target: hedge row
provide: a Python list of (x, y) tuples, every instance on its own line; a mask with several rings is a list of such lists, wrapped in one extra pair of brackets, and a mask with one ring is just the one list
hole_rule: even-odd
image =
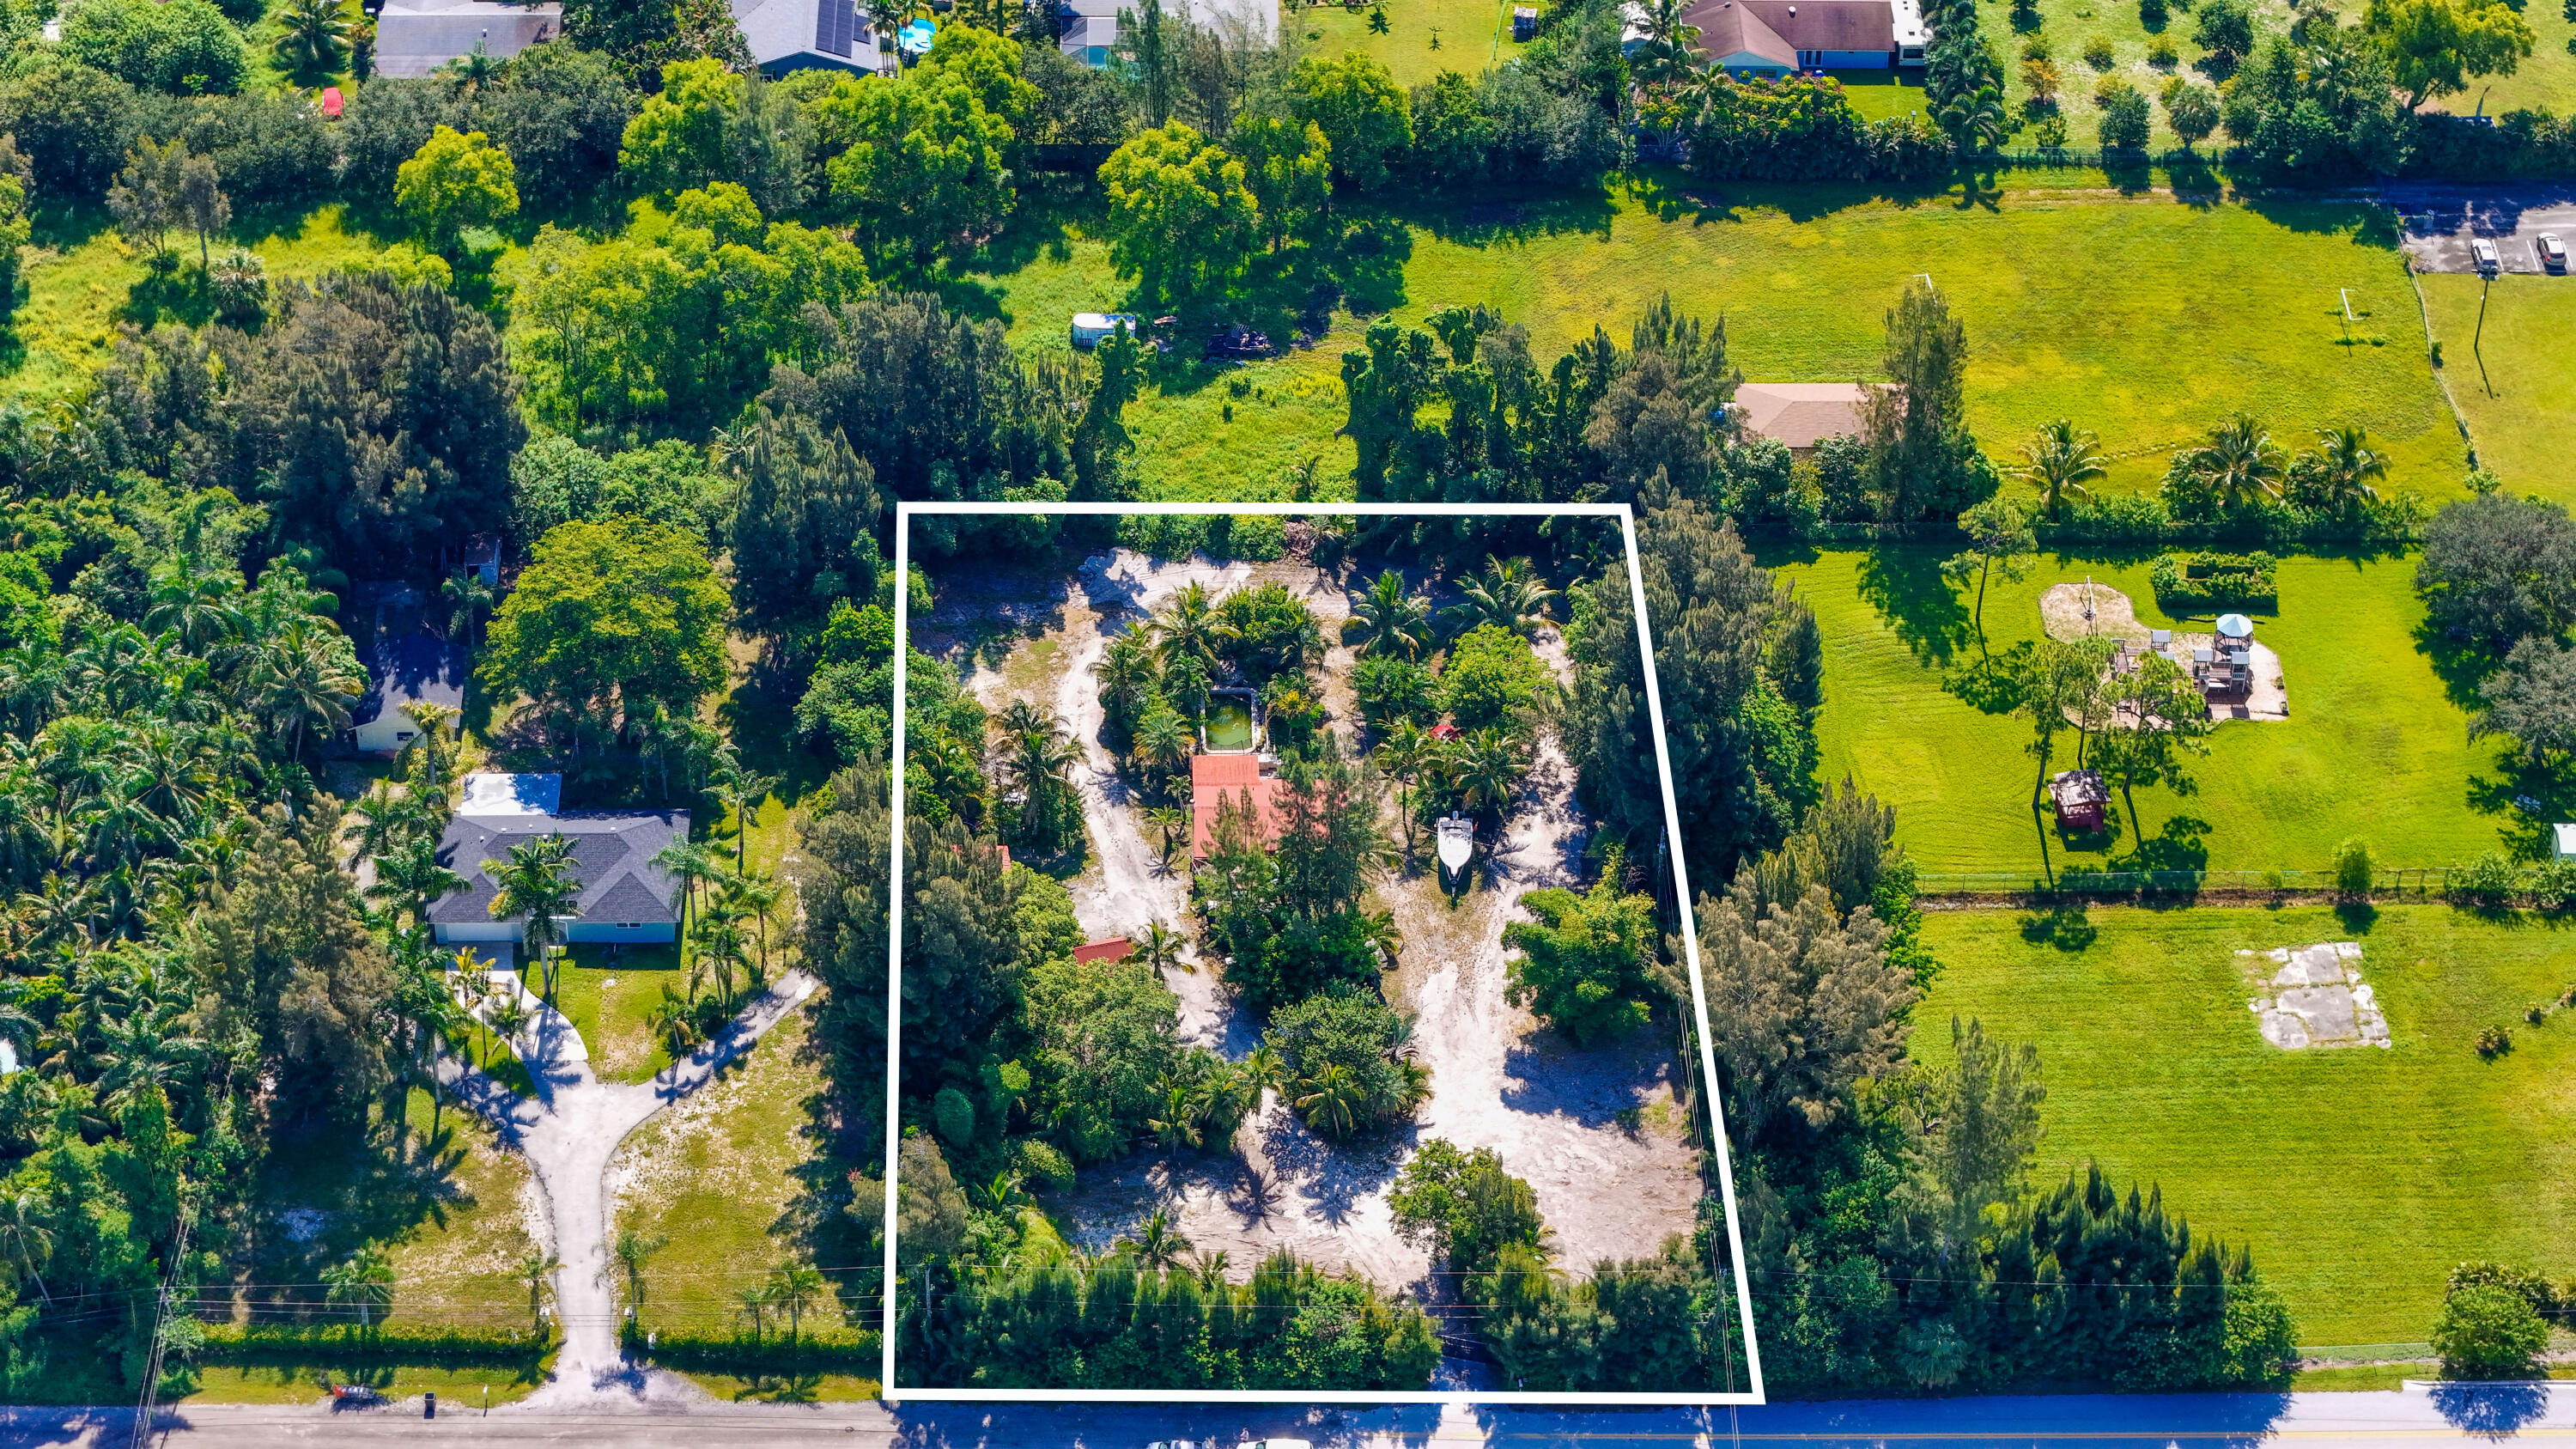
[(2159, 605), (2167, 612), (2216, 608), (2271, 607), (2277, 606), (2276, 561), (2270, 553), (2232, 554), (2209, 552), (2184, 552), (2160, 554), (2151, 571), (2152, 586)]
[(876, 1331), (829, 1326), (802, 1331), (792, 1343), (786, 1335), (712, 1334), (657, 1330), (649, 1333), (631, 1322), (624, 1329), (624, 1346), (630, 1357), (645, 1359), (661, 1367), (721, 1373), (837, 1372), (874, 1374), (881, 1366), (882, 1341)]
[(234, 1365), (297, 1364), (325, 1356), (335, 1363), (395, 1362), (433, 1366), (519, 1363), (541, 1357), (555, 1346), (552, 1330), (469, 1329), (423, 1324), (384, 1323), (365, 1328), (350, 1324), (205, 1322), (200, 1325), (205, 1343), (197, 1356), (205, 1363)]

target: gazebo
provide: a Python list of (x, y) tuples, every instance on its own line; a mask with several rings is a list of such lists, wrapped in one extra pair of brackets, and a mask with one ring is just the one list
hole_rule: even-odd
[(2085, 832), (2102, 829), (2108, 800), (2107, 784), (2098, 770), (2078, 769), (2059, 773), (2050, 781), (2050, 794), (2059, 825), (2063, 830)]

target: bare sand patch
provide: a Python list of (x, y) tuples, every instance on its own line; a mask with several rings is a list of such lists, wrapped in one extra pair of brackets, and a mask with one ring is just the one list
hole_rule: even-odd
[(2051, 638), (2070, 640), (2096, 635), (2147, 642), (2152, 631), (2134, 618), (2134, 605), (2127, 594), (2111, 585), (2088, 581), (2056, 584), (2043, 592), (2039, 602), (2044, 628)]
[(2248, 1000), (2265, 1040), (2284, 1050), (2372, 1045), (2385, 1049), (2392, 1045), (2387, 1022), (2360, 970), (2362, 951), (2359, 943), (2346, 941), (2264, 951), (2238, 951), (2238, 960), (2258, 994)]

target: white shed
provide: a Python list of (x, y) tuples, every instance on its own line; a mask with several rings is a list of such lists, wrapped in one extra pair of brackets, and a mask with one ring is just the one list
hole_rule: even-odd
[(2576, 861), (2576, 823), (2556, 823), (2554, 827), (2554, 858), (2558, 861)]

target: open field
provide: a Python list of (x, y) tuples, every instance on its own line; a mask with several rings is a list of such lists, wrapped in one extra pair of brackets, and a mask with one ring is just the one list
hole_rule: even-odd
[[(2093, 1158), (2120, 1183), (2161, 1184), (2167, 1211), (2187, 1216), (2194, 1230), (2251, 1246), (2256, 1266), (2289, 1297), (2305, 1345), (2423, 1342), (2438, 1309), (2445, 1275), (2462, 1259), (2498, 1259), (2564, 1277), (2576, 1269), (2576, 1015), (2526, 1027), (2521, 1011), (2576, 982), (2576, 929), (2524, 919), (2489, 920), (2441, 906), (2398, 906), (2346, 914), (2327, 909), (2147, 911), (2115, 908), (2049, 921), (1992, 912), (1932, 913), (1924, 938), (1945, 969), (1917, 1013), (1916, 1054), (1929, 1062), (1948, 1053), (1948, 1017), (1980, 1017), (1992, 1034), (2037, 1044), (2048, 1093), (2037, 1180), (2048, 1184)], [(2392, 1030), (2393, 1047), (2286, 1053), (2262, 1041), (2233, 952), (2354, 939)], [(2486, 1025), (2511, 1024), (2515, 1049), (2488, 1063), (2472, 1045)]]
[(785, 1258), (803, 1259), (789, 1210), (805, 1189), (798, 1172), (811, 1158), (805, 1103), (821, 1086), (816, 1066), (800, 1057), (809, 1029), (800, 1017), (779, 1025), (749, 1058), (676, 1108), (650, 1119), (627, 1139), (611, 1168), (618, 1226), (669, 1239), (646, 1273), (645, 1313), (654, 1326), (721, 1332), (734, 1321), (734, 1294), (757, 1287), (769, 1268)]
[(1513, 0), (1389, 0), (1382, 6), (1389, 28), (1384, 36), (1370, 32), (1370, 9), (1327, 4), (1311, 4), (1282, 16), (1291, 38), (1312, 53), (1328, 57), (1351, 52), (1366, 54), (1385, 64), (1398, 85), (1408, 88), (1430, 80), (1442, 70), (1455, 70), (1470, 76), (1514, 59), (1524, 47), (1511, 39), (1509, 13)]
[[(2021, 75), (2022, 48), (2033, 35), (2043, 38), (2061, 78), (2058, 111), (2067, 124), (2071, 146), (2096, 147), (2100, 111), (2092, 101), (2096, 85), (2111, 75), (2127, 79), (2150, 99), (2152, 112), (2151, 149), (2160, 152), (2182, 144), (2169, 128), (2159, 98), (2168, 78), (2179, 75), (2204, 86), (2226, 77), (2204, 68), (2205, 51), (2192, 39), (2195, 21), (2187, 5), (2171, 4), (2169, 18), (2151, 33), (2135, 0), (2053, 0), (2045, 6), (2033, 3), (2024, 23), (2037, 22), (2028, 30), (2016, 27), (2013, 0), (1979, 0), (1979, 23), (2005, 63), (2007, 108), (2016, 120), (2023, 119), (2030, 92)], [(2287, 31), (2293, 10), (2281, 0), (2257, 0), (2253, 7), (2258, 30), (2266, 34)], [(2097, 38), (2112, 47), (2111, 65), (2098, 71), (2085, 57), (2086, 47)], [(2176, 56), (2173, 66), (2152, 64), (2149, 51), (2158, 38), (2170, 43)], [(2007, 144), (2034, 145), (2027, 129)]]
[(2489, 292), (2482, 341), (2478, 325), (2481, 284), (2474, 276), (2429, 274), (2419, 277), (2435, 338), (2444, 346), (2446, 380), (2469, 425), (2480, 463), (2500, 476), (2510, 490), (2576, 504), (2576, 284), (2563, 277), (2510, 275), (2498, 278)]
[[(2279, 617), (2258, 616), (2258, 637), (2281, 655), (2290, 703), (2286, 722), (2227, 722), (2210, 735), (2208, 756), (2191, 762), (2200, 789), (2187, 797), (2158, 786), (2135, 794), (2147, 847), (2141, 852), (2123, 809), (2110, 847), (2069, 854), (2049, 831), (2046, 863), (2030, 802), (2037, 771), (2025, 717), (1984, 712), (1967, 698), (1980, 652), (1971, 623), (1972, 596), (1939, 575), (1939, 553), (1925, 547), (1804, 554), (1781, 569), (1819, 618), (1826, 649), (1825, 700), (1818, 727), (1822, 779), (1852, 778), (1897, 808), (1898, 837), (1927, 872), (2014, 872), (2036, 880), (2046, 866), (2323, 870), (2333, 846), (2351, 835), (2367, 839), (2386, 866), (2445, 866), (2503, 845), (2526, 849), (2536, 842), (2535, 825), (2509, 804), (2513, 794), (2548, 789), (2501, 768), (2499, 743), (2469, 744), (2465, 715), (2412, 637), (2423, 615), (2412, 588), (2413, 561), (2294, 557), (2281, 561)], [(2038, 594), (2052, 584), (2091, 578), (2128, 592), (2143, 624), (2177, 624), (2155, 608), (2147, 555), (2121, 561), (2046, 556), (2024, 581), (1993, 585), (1983, 612), (1991, 651), (2039, 636)], [(2058, 768), (2072, 767), (2072, 739), (2061, 735)]]
[[(2361, 422), (2392, 461), (2392, 484), (2438, 499), (2457, 495), (2466, 455), (2431, 374), (2418, 310), (2400, 264), (2393, 227), (2376, 208), (2333, 202), (2200, 203), (2076, 190), (2015, 191), (1971, 204), (1955, 195), (1889, 200), (1860, 189), (1744, 187), (1598, 197), (1536, 196), (1419, 216), (1373, 286), (1406, 323), (1444, 306), (1487, 302), (1527, 329), (1543, 365), (1600, 325), (1622, 340), (1633, 314), (1667, 290), (1685, 310), (1725, 317), (1732, 354), (1750, 380), (1843, 380), (1876, 373), (1886, 310), (1914, 274), (1930, 274), (1967, 327), (1970, 422), (1988, 451), (2007, 458), (2035, 427), (2062, 415), (2096, 431), (2119, 460), (2107, 487), (2151, 489), (2173, 449), (2244, 407), (2293, 443), (2317, 426)], [(1148, 497), (1289, 497), (1286, 469), (1310, 457), (1337, 484), (1351, 465), (1337, 359), (1360, 342), (1364, 324), (1341, 314), (1320, 345), (1150, 393), (1128, 412)], [(960, 286), (1006, 322), (1024, 350), (1063, 348), (1067, 314), (1125, 300), (1102, 246), (1070, 227), (1014, 260), (1014, 269)], [(2349, 286), (2363, 322), (2344, 346), (2336, 289)]]

